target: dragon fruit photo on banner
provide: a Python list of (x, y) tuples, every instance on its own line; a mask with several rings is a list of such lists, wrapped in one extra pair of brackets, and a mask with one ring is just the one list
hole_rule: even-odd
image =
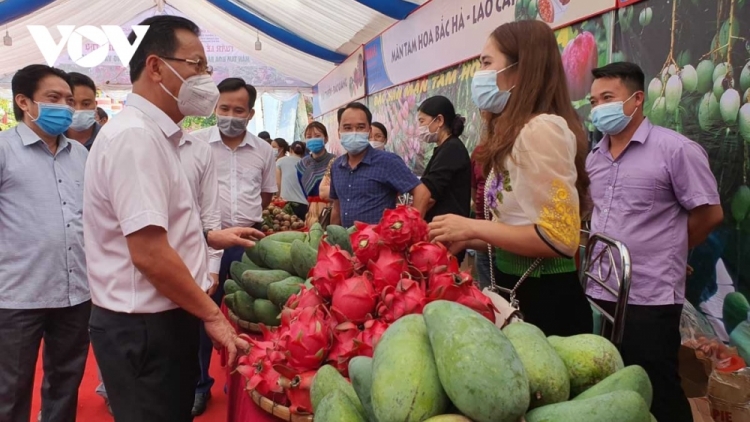
[(385, 211), (378, 225), (359, 223), (348, 238), (334, 240), (327, 234), (319, 244), (316, 264), (308, 273), (308, 284), (290, 297), (282, 308), (279, 327), (267, 327), (261, 323), (262, 339), (242, 335), (251, 345), (250, 353), (239, 358), (237, 371), (246, 378), (246, 389), (253, 390), (280, 405), (288, 406), (292, 412), (303, 414), (312, 413), (310, 386), (317, 371), (324, 365), (329, 365), (348, 378), (349, 361), (356, 356), (372, 357), (379, 340), (389, 325), (407, 315), (420, 314), (428, 303), (441, 300), (456, 302), (470, 308), (494, 323), (496, 310), (489, 298), (482, 293), (470, 274), (459, 269), (458, 260), (441, 244), (428, 242), (428, 226), (414, 207), (401, 206)]

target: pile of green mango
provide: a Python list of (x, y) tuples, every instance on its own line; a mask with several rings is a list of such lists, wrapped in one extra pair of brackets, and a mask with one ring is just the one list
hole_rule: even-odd
[(523, 419), (527, 422), (650, 422), (654, 420), (649, 412), (653, 393), (650, 381), (643, 368), (636, 366), (625, 367), (618, 351), (606, 338), (591, 334), (568, 337), (547, 337), (535, 326), (522, 322), (513, 323), (501, 330), (480, 314), (455, 302), (435, 301), (425, 307), (423, 313), (403, 317), (389, 327), (376, 345), (373, 358), (355, 357), (349, 363), (350, 383), (331, 367), (322, 367), (313, 381), (311, 395), (316, 420), (331, 422), (516, 422)]
[(279, 316), (282, 309), (292, 295), (299, 293), (303, 284), (311, 288), (308, 278), (309, 271), (316, 265), (319, 244), (323, 241), (351, 252), (349, 236), (353, 229), (348, 230), (341, 226), (329, 225), (324, 231), (320, 224), (316, 223), (307, 232), (293, 231), (278, 232), (264, 237), (253, 247), (247, 249), (241, 260), (231, 264), (230, 277), (224, 283), (225, 303), (229, 309), (243, 321), (264, 324), (268, 326), (278, 326), (280, 322)]

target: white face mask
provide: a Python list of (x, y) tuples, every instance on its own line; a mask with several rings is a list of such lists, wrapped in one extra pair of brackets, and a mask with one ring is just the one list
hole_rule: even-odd
[(429, 143), (436, 143), (438, 139), (438, 132), (430, 132), (429, 126), (437, 119), (435, 117), (431, 122), (426, 125), (419, 127), (419, 136), (422, 142)]
[(229, 137), (236, 137), (241, 135), (245, 133), (248, 121), (247, 119), (235, 117), (217, 115), (217, 126), (222, 134)]
[(190, 116), (207, 117), (212, 114), (219, 98), (220, 94), (216, 85), (209, 74), (190, 76), (187, 80), (181, 77), (166, 61), (162, 60), (169, 68), (183, 83), (176, 98), (161, 82), (160, 84), (161, 88), (177, 101), (180, 112), (185, 116)]
[(372, 140), (371, 139), (370, 144), (374, 149), (383, 150), (385, 149), (385, 142)]
[(82, 131), (87, 129), (94, 125), (96, 121), (95, 116), (95, 110), (79, 110), (74, 112), (70, 129), (77, 131)]

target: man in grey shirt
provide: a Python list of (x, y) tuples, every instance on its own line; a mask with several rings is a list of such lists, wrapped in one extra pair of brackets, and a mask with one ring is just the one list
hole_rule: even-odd
[(0, 422), (29, 422), (36, 363), (40, 345), (44, 338), (43, 362), (46, 380), (42, 388), (42, 421), (71, 422), (76, 420), (78, 390), (83, 374), (89, 347), (88, 324), (91, 303), (87, 280), (83, 240), (82, 210), (83, 180), (87, 151), (84, 146), (63, 136), (73, 118), (73, 96), (68, 75), (63, 71), (43, 65), (32, 65), (17, 71), (11, 82), (14, 101), (14, 113), (19, 125), (0, 134), (0, 351)]

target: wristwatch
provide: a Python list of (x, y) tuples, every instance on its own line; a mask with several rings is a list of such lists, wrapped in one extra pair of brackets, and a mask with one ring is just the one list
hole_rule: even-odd
[(204, 239), (205, 237), (206, 242), (208, 242), (208, 235), (211, 230), (212, 232), (212, 229), (208, 229), (203, 231)]

